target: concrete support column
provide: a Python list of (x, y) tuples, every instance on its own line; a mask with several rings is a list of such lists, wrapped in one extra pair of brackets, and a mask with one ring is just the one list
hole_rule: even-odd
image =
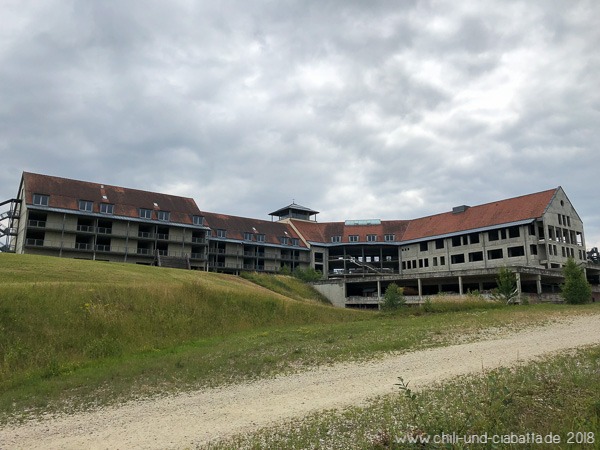
[(378, 305), (378, 309), (381, 309), (381, 280), (377, 280), (377, 291)]
[(483, 282), (479, 282), (479, 286), (478, 288), (480, 293), (484, 292), (483, 291)]
[(517, 301), (520, 302), (521, 298), (522, 291), (521, 280), (521, 274), (518, 272), (516, 272), (517, 296)]
[(463, 283), (462, 276), (460, 276), (458, 277), (459, 289), (459, 295), (463, 295)]
[(421, 278), (417, 278), (418, 286), (418, 290), (419, 300), (422, 300), (422, 282)]
[(536, 283), (537, 285), (537, 294), (540, 295), (542, 294), (542, 290), (541, 275), (537, 275)]
[(438, 293), (441, 293), (443, 290), (443, 286), (442, 284), (438, 284)]

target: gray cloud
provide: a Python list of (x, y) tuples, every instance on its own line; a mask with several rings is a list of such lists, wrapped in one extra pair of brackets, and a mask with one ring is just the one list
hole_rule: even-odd
[(592, 181), (598, 177), (596, 142), (600, 141), (599, 31), (595, 21), (600, 9), (594, 1), (436, 2), (343, 1), (307, 2), (228, 1), (220, 3), (176, 1), (77, 2), (59, 1), (8, 1), (0, 18), (0, 94), (1, 199), (14, 196), (23, 170), (192, 196), (202, 209), (261, 218), (293, 200), (321, 211), (321, 221), (365, 217), (410, 218), (445, 211), (458, 204), (477, 204), (563, 185), (585, 222), (588, 245), (600, 245), (600, 224)]

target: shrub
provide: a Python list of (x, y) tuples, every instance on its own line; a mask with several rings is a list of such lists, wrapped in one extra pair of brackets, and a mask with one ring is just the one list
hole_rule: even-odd
[(308, 282), (312, 282), (317, 281), (322, 279), (322, 273), (319, 271), (311, 267), (304, 269), (300, 268), (296, 268), (293, 272), (293, 276), (303, 281)]
[(578, 266), (574, 259), (569, 258), (563, 269), (563, 273), (565, 280), (564, 284), (561, 285), (561, 294), (567, 304), (582, 304), (591, 302), (592, 294), (591, 287), (587, 281), (582, 267)]
[(405, 299), (403, 293), (403, 289), (399, 287), (396, 283), (391, 283), (386, 289), (383, 301), (381, 305), (382, 310), (387, 311), (392, 311), (397, 309), (405, 304)]
[(501, 267), (496, 280), (497, 282), (497, 288), (493, 292), (493, 298), (496, 300), (501, 301), (507, 304), (515, 304), (518, 300), (518, 293), (516, 276), (513, 271), (506, 267)]

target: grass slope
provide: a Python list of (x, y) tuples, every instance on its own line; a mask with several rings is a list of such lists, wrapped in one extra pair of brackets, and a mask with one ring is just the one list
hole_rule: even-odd
[(524, 307), (500, 307), (477, 301), (432, 305), (427, 308), (408, 308), (395, 315), (339, 309), (322, 304), (310, 289), (295, 285), (297, 281), (287, 277), (269, 279), (260, 275), (259, 283), (269, 286), (270, 290), (242, 278), (212, 273), (185, 271), (133, 265), (0, 253), (0, 423), (16, 417), (48, 410), (69, 410), (107, 404), (139, 396), (156, 395), (203, 386), (213, 386), (283, 373), (332, 362), (376, 358), (392, 351), (404, 351), (477, 339), (490, 328), (517, 329), (572, 314), (599, 313), (598, 304), (581, 306), (539, 305)]

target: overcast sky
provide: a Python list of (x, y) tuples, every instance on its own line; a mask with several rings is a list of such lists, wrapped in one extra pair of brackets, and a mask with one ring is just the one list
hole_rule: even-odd
[(22, 170), (193, 197), (201, 210), (268, 219), (268, 213), (293, 201), (319, 211), (318, 221), (370, 218), (409, 219), (447, 211), (459, 204), (474, 205), (562, 186), (584, 221), (588, 248), (600, 245), (599, 173), (600, 111), (600, 4), (597, 0), (459, 1), (175, 1), (0, 0), (0, 201), (16, 196)]

